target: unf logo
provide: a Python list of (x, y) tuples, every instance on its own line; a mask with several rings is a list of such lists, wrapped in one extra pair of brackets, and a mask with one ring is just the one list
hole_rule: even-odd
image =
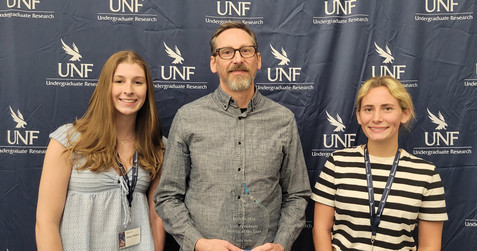
[(16, 113), (13, 110), (10, 105), (10, 113), (12, 120), (16, 123), (15, 128), (18, 129), (18, 130), (12, 130), (14, 131), (8, 130), (7, 132), (7, 136), (8, 144), (13, 145), (21, 145), (19, 144), (28, 145), (33, 145), (33, 141), (38, 138), (39, 131), (37, 131), (25, 130), (23, 133), (19, 130), (24, 128), (28, 124), (27, 123), (24, 118), (22, 113), (18, 109)]
[(82, 58), (81, 53), (80, 55), (79, 50), (73, 41), (72, 47), (74, 48), (72, 48), (66, 44), (65, 43), (63, 40), (64, 39), (61, 39), (62, 47), (66, 54), (70, 55), (72, 57), (68, 60), (71, 61), (80, 61), (80, 58)]
[(93, 64), (86, 64), (82, 63), (78, 65), (73, 62), (81, 61), (82, 56), (79, 49), (73, 41), (72, 46), (67, 45), (61, 38), (62, 48), (64, 53), (70, 56), (69, 60), (70, 62), (63, 65), (62, 63), (58, 63), (58, 73), (60, 77), (67, 78), (77, 78), (75, 77), (84, 78), (88, 78), (88, 74), (92, 71)]
[[(406, 65), (393, 65), (390, 67), (386, 65), (382, 65), (377, 69), (376, 70), (376, 66), (371, 66), (372, 70), (372, 76), (381, 76), (388, 75), (393, 77), (397, 79), (401, 79), (401, 75), (406, 72), (405, 71)], [(390, 64), (394, 61), (394, 57), (388, 45), (385, 45), (385, 49), (383, 49), (375, 42), (374, 41), (375, 49), (376, 51), (381, 58), (383, 58), (383, 64)]]
[(332, 0), (330, 1), (325, 1), (325, 11), (326, 15), (336, 15), (341, 14), (348, 15), (352, 14), (352, 9), (356, 7), (355, 2), (357, 1), (355, 0), (346, 0), (342, 2), (343, 1), (337, 0)]
[(427, 109), (427, 110), (429, 117), (433, 123), (437, 125), (436, 130), (441, 130), (446, 129), (447, 125), (448, 126), (446, 122), (445, 123), (445, 119), (439, 110), (438, 115), (438, 116), (435, 115), (428, 110), (430, 109)]
[(334, 132), (343, 132), (346, 127), (343, 123), (342, 119), (341, 118), (338, 113), (336, 119), (334, 118), (326, 111), (328, 121), (329, 121), (332, 126), (335, 126)]
[(285, 51), (282, 46), (281, 51), (281, 53), (279, 52), (270, 44), (271, 50), (273, 55), (276, 59), (280, 60), (280, 63), (277, 65), (289, 65), (287, 64), (291, 61), (288, 58), (286, 51)]
[(179, 49), (178, 48), (176, 44), (175, 49), (175, 50), (170, 49), (165, 42), (163, 42), (165, 49), (165, 50), (169, 57), (173, 58), (174, 60), (171, 62), (174, 64), (182, 64), (182, 63), (184, 60)]
[(110, 5), (109, 7), (111, 12), (119, 12), (126, 13), (124, 12), (134, 13), (138, 13), (139, 11), (139, 7), (140, 7), (144, 6), (139, 2), (143, 2), (145, 0), (110, 0)]
[(17, 123), (15, 127), (16, 128), (25, 128), (25, 127), (27, 124), (24, 119), (23, 115), (22, 114), (18, 109), (16, 113), (15, 113), (11, 107), (10, 105), (9, 110), (10, 108), (10, 113), (14, 121), (15, 122)]
[(384, 50), (375, 43), (377, 42), (374, 42), (375, 48), (376, 48), (376, 52), (378, 52), (379, 56), (380, 56), (384, 59), (383, 62), (383, 63), (387, 64), (388, 63), (392, 63), (394, 59), (394, 56), (393, 58), (392, 53), (387, 44)]
[(24, 7), (28, 9), (32, 10), (36, 9), (36, 4), (40, 4), (40, 0), (7, 0), (7, 7), (10, 8), (19, 8), (19, 9)]
[(453, 0), (425, 0), (425, 8), (426, 12), (430, 13), (446, 11), (444, 12), (453, 12), (454, 10), (454, 6), (455, 6), (459, 5)]
[[(274, 76), (272, 76), (273, 72), (272, 73), (272, 68), (268, 68), (267, 71), (267, 76), (269, 81), (271, 82), (287, 80), (289, 82), (296, 82), (298, 77), (300, 76), (301, 67), (289, 67), (285, 68), (281, 67), (276, 67), (275, 69)], [(278, 64), (279, 66), (284, 65), (288, 65), (290, 61), (286, 52), (282, 46), (280, 52), (277, 50), (270, 44), (271, 51), (274, 58), (280, 60)]]
[[(323, 134), (323, 144), (325, 148), (335, 148), (333, 149), (340, 148), (350, 147), (352, 146), (354, 141), (355, 141), (356, 134), (338, 134), (339, 132), (343, 132), (346, 127), (343, 122), (339, 114), (336, 114), (336, 118), (331, 116), (326, 110), (327, 119), (331, 125), (335, 127), (336, 128), (332, 131), (337, 133), (334, 133), (329, 135), (325, 134)], [(330, 138), (328, 141), (328, 137)]]
[(222, 7), (221, 1), (217, 1), (217, 11), (218, 15), (224, 16), (226, 15), (231, 16), (235, 14), (238, 16), (246, 16), (246, 12), (250, 10), (250, 8), (251, 2), (238, 2), (235, 4), (231, 1), (224, 1)]
[(425, 144), (428, 146), (440, 146), (444, 145), (449, 146), (453, 146), (455, 141), (458, 139), (459, 132), (455, 131), (438, 132), (446, 129), (448, 125), (447, 124), (443, 115), (439, 111), (437, 116), (427, 109), (428, 114), (428, 118), (436, 125), (435, 130), (438, 130), (433, 132), (429, 136), (430, 132), (425, 132)]
[[(180, 67), (172, 65), (167, 68), (165, 66), (161, 66), (161, 78), (164, 80), (176, 80), (180, 79), (181, 80), (188, 81), (194, 73), (195, 67), (189, 66), (182, 66)], [(176, 44), (173, 51), (164, 41), (163, 43), (166, 52), (169, 57), (173, 59), (172, 64), (182, 64), (184, 60), (182, 56), (181, 52)]]

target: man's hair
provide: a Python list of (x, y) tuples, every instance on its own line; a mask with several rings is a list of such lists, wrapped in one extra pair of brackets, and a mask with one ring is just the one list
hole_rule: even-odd
[(210, 43), (210, 48), (212, 56), (215, 52), (216, 48), (216, 40), (219, 35), (226, 30), (234, 28), (241, 29), (248, 33), (252, 38), (253, 42), (253, 46), (257, 46), (258, 48), (257, 38), (254, 32), (247, 26), (242, 22), (240, 21), (233, 21), (229, 22), (226, 22), (220, 25), (219, 27), (214, 33), (211, 38)]

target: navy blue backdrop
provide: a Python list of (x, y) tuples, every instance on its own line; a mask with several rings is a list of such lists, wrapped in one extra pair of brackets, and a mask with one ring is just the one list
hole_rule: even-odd
[[(401, 146), (413, 154), (435, 163), (444, 183), (450, 220), (444, 224), (443, 250), (477, 250), (477, 155), (472, 153), (477, 144), (477, 25), (474, 19), (477, 3), (473, 0), (254, 0), (234, 1), (208, 0), (4, 0), (0, 2), (0, 175), (0, 250), (35, 250), (34, 229), (38, 185), (49, 134), (59, 126), (81, 116), (85, 111), (105, 60), (117, 50), (134, 49), (145, 58), (152, 69), (160, 118), (166, 136), (177, 108), (212, 91), (218, 86), (218, 78), (210, 72), (208, 43), (213, 32), (220, 23), (230, 20), (240, 20), (247, 24), (257, 33), (263, 66), (255, 82), (262, 93), (291, 109), (296, 115), (311, 183), (316, 179), (327, 156), (334, 150), (363, 143), (365, 139), (356, 122), (354, 111), (354, 99), (358, 88), (365, 79), (378, 75), (392, 75), (404, 83), (412, 95), (416, 105), (417, 121), (411, 132), (401, 138)], [(307, 223), (293, 250), (313, 250), (311, 235), (313, 208), (311, 203), (307, 210)]]

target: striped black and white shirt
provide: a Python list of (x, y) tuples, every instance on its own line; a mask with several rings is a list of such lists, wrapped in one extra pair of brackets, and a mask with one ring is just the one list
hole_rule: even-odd
[[(416, 227), (419, 220), (432, 221), (447, 221), (447, 217), (444, 194), (444, 189), (439, 175), (431, 163), (402, 150), (396, 176), (385, 206), (374, 244), (374, 250), (416, 250), (416, 245), (412, 233)], [(363, 147), (358, 147), (335, 151), (328, 159), (313, 189), (312, 200), (333, 207), (335, 212), (332, 236), (332, 246), (338, 250), (372, 250), (369, 205)], [(383, 158), (370, 155), (376, 211), (395, 156)]]

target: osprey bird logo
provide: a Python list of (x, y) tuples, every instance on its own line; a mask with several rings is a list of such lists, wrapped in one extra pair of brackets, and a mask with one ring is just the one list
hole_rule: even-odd
[(17, 123), (15, 128), (25, 128), (25, 127), (27, 124), (24, 119), (23, 116), (19, 110), (18, 109), (16, 114), (12, 109), (11, 106), (9, 106), (12, 118), (13, 118), (14, 122), (16, 122)]
[(343, 123), (341, 118), (340, 117), (338, 113), (336, 119), (334, 118), (326, 111), (328, 122), (329, 120), (330, 124), (336, 127), (334, 130), (334, 132), (343, 132), (346, 127)]
[(281, 53), (274, 49), (272, 45), (270, 43), (270, 45), (272, 52), (272, 53), (276, 59), (281, 60), (279, 64), (277, 65), (288, 65), (288, 64), (290, 61), (287, 56), (287, 54), (283, 47), (281, 49)]
[(80, 57), (81, 59), (82, 57), (79, 52), (79, 50), (75, 44), (74, 42), (72, 45), (73, 48), (69, 47), (61, 38), (62, 46), (63, 50), (64, 48), (65, 53), (71, 56), (73, 56), (68, 60), (71, 61), (80, 61)]
[(164, 41), (163, 43), (165, 47), (165, 50), (169, 57), (170, 57), (174, 59), (172, 63), (175, 64), (182, 64), (182, 61), (184, 61), (183, 56), (182, 58), (181, 53), (177, 46), (175, 46), (175, 51), (174, 51), (168, 47), (165, 43)]
[(439, 110), (438, 115), (438, 117), (433, 114), (427, 108), (427, 111), (429, 115), (428, 117), (430, 118), (433, 123), (437, 125), (438, 126), (434, 129), (439, 130), (446, 129), (447, 125), (448, 126), (443, 116)]
[(392, 63), (394, 59), (394, 57), (392, 55), (391, 51), (387, 45), (386, 45), (385, 49), (387, 50), (384, 50), (377, 45), (375, 41), (376, 52), (378, 52), (379, 56), (380, 56), (385, 59), (384, 60), (383, 63)]

